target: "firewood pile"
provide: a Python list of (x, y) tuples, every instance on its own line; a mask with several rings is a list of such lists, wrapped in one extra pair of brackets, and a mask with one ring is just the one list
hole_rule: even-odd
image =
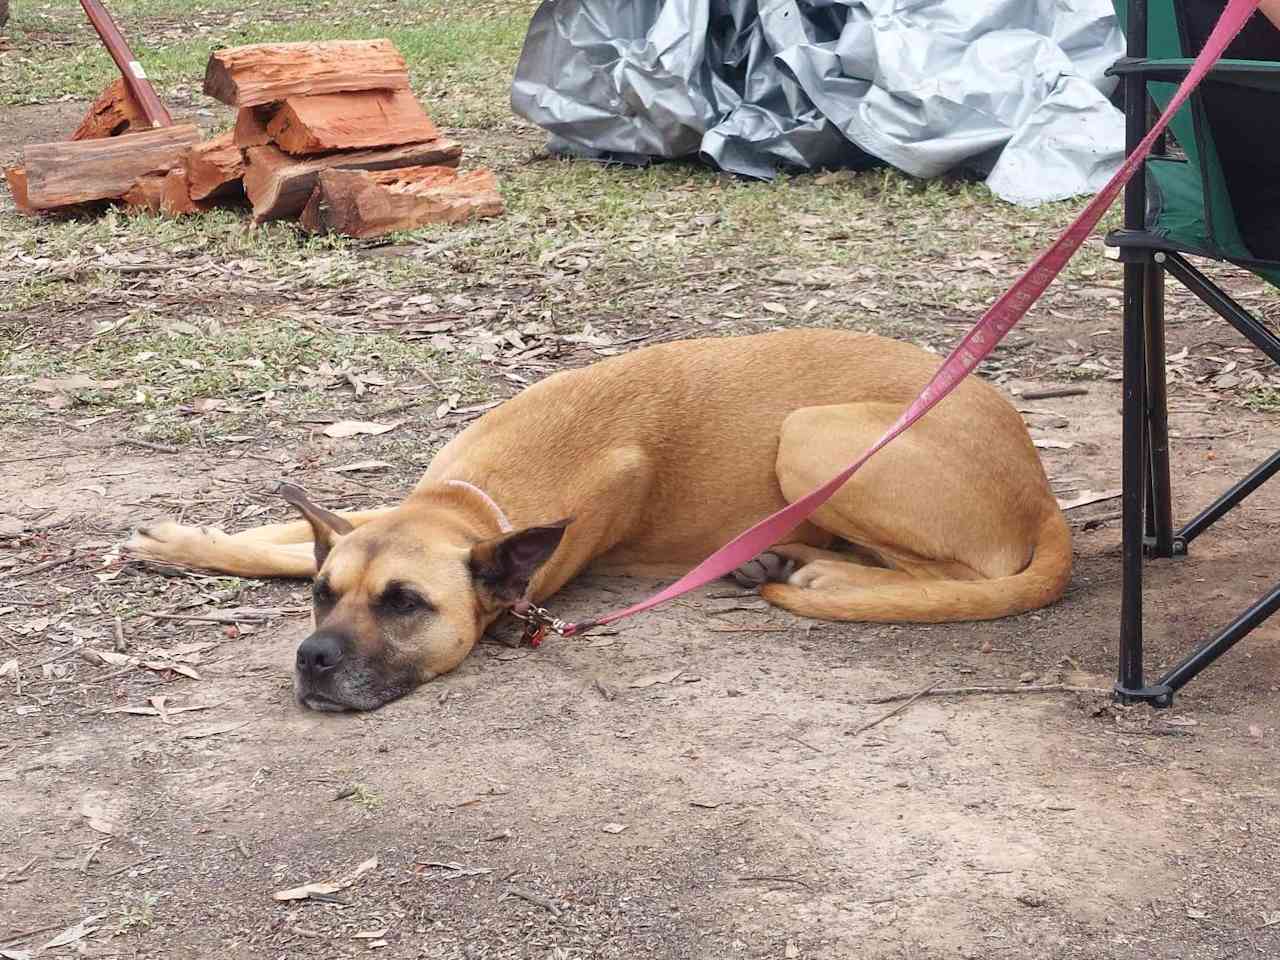
[(199, 213), (220, 205), (249, 204), (254, 224), (275, 220), (297, 220), (305, 230), (365, 238), (434, 223), (455, 223), (502, 214), (504, 205), (493, 172), (483, 168), (459, 172), (462, 144), (443, 137), (413, 95), (404, 59), (389, 40), (247, 45), (214, 51), (207, 65), (203, 92), (238, 109), (234, 127), (207, 141), (191, 123), (151, 129), (120, 80), (103, 90), (70, 140), (26, 146), (19, 164), (4, 171), (18, 210), (28, 214), (83, 212), (108, 203), (173, 216)]

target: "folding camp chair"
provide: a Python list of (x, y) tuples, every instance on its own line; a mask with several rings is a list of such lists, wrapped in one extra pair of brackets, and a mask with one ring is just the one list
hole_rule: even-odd
[[(1280, 32), (1257, 13), (1170, 127), (1185, 160), (1158, 144), (1142, 176), (1135, 176), (1126, 189), (1123, 229), (1110, 233), (1106, 242), (1117, 249), (1124, 268), (1122, 606), (1117, 696), (1124, 701), (1169, 706), (1175, 693), (1280, 607), (1279, 584), (1153, 684), (1144, 680), (1142, 592), (1143, 557), (1184, 557), (1191, 543), (1280, 469), (1280, 452), (1267, 459), (1184, 526), (1173, 527), (1165, 369), (1164, 286), (1166, 273), (1185, 286), (1260, 350), (1280, 365), (1280, 338), (1192, 264), (1188, 255), (1231, 262), (1280, 286), (1280, 62)], [(1122, 79), (1129, 151), (1149, 130), (1151, 102), (1163, 109), (1224, 8), (1224, 0), (1113, 0), (1127, 36), (1127, 56), (1112, 69)]]

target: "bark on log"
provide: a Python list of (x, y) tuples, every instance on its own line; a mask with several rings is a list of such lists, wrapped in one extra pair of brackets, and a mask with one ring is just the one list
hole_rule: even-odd
[(29, 145), (25, 148), (23, 165), (27, 174), (28, 198), (31, 206), (37, 209), (49, 209), (87, 201), (122, 197), (143, 175), (167, 171), (180, 166), (188, 150), (201, 140), (197, 127), (188, 124), (163, 128), (108, 138)]
[(113, 137), (132, 131), (151, 129), (151, 125), (129, 93), (123, 79), (117, 79), (100, 93), (77, 128), (71, 135), (70, 140), (75, 141)]

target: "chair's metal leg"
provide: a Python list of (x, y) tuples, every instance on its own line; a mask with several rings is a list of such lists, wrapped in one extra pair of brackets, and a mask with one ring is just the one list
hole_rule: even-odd
[(1157, 689), (1167, 690), (1170, 696), (1225, 653), (1240, 640), (1280, 608), (1280, 585), (1277, 585), (1225, 628), (1217, 636), (1172, 669), (1157, 685)]
[(1166, 362), (1163, 255), (1158, 255), (1144, 267), (1143, 311), (1146, 352), (1146, 378), (1145, 405), (1149, 460), (1150, 486), (1146, 514), (1147, 549), (1151, 556), (1169, 557), (1174, 554), (1174, 542), (1171, 496), (1167, 404)]
[(1175, 538), (1175, 548), (1181, 543), (1181, 551), (1185, 552), (1187, 545), (1274, 475), (1280, 470), (1280, 451), (1256, 467), (1245, 477), (1231, 487), (1178, 532)]
[[(1151, 690), (1144, 686), (1143, 656), (1142, 571), (1144, 548), (1144, 500), (1151, 478), (1147, 469), (1147, 406), (1148, 322), (1145, 315), (1149, 291), (1147, 273), (1155, 270), (1149, 251), (1129, 251), (1124, 263), (1122, 499), (1122, 578), (1119, 665), (1115, 696), (1124, 702), (1140, 700), (1162, 705), (1171, 701), (1169, 689)], [(1126, 125), (1126, 152), (1131, 153), (1147, 132), (1148, 95), (1144, 78), (1136, 72), (1123, 78)], [(1139, 60), (1147, 55), (1147, 0), (1127, 0), (1126, 55)], [(1124, 203), (1124, 227), (1128, 230), (1143, 230), (1146, 222), (1146, 173), (1144, 169), (1126, 184)]]
[(1271, 358), (1275, 363), (1280, 364), (1280, 338), (1267, 327), (1256, 319), (1230, 296), (1180, 254), (1170, 252), (1165, 255), (1165, 268), (1183, 285), (1188, 288), (1260, 350)]
[(1144, 319), (1147, 263), (1133, 259), (1124, 265), (1124, 314), (1122, 480), (1122, 573), (1120, 650), (1116, 696), (1126, 702), (1141, 700), (1155, 701), (1165, 694), (1147, 690), (1144, 683), (1142, 592), (1144, 541), (1144, 501), (1149, 479), (1146, 463), (1146, 326)]

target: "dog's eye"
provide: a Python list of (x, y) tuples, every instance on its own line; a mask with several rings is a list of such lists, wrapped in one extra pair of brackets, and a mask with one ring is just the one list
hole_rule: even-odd
[(318, 604), (328, 604), (334, 602), (335, 598), (335, 594), (328, 582), (324, 580), (314, 581), (312, 588), (313, 601)]
[(381, 598), (381, 605), (392, 612), (400, 614), (410, 614), (429, 608), (430, 604), (422, 597), (414, 591), (398, 586), (393, 586), (385, 591)]

